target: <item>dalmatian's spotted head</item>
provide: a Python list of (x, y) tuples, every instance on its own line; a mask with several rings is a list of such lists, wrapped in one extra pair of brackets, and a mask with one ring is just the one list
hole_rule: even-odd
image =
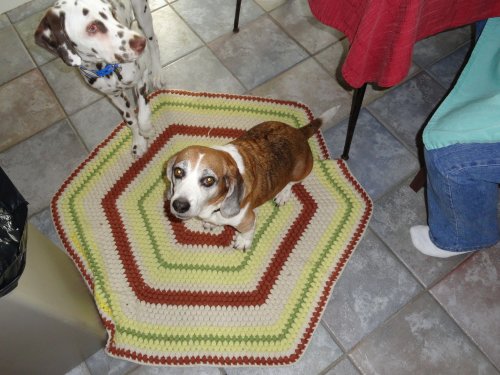
[(115, 6), (112, 2), (97, 0), (59, 0), (47, 12), (41, 21), (35, 33), (35, 40), (37, 44), (58, 55), (67, 64), (71, 66), (80, 66), (82, 62), (103, 63), (122, 63), (134, 61), (141, 55), (146, 46), (146, 39), (139, 33), (128, 28), (132, 21), (132, 12), (129, 4), (125, 5), (121, 3)]

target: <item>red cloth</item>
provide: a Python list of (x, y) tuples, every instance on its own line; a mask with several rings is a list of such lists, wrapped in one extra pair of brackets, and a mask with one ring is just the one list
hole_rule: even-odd
[(411, 65), (413, 46), (416, 41), (451, 28), (457, 27), (500, 15), (500, 0), (309, 0), (309, 5), (315, 17), (323, 23), (341, 31), (346, 35), (350, 43), (350, 48), (342, 68), (342, 74), (347, 83), (357, 89), (365, 83), (375, 83), (382, 87), (389, 87), (397, 84), (406, 77)]

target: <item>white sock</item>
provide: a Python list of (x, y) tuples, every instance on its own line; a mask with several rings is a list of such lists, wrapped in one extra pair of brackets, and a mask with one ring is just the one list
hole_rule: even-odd
[(469, 251), (457, 252), (442, 249), (436, 246), (431, 240), (429, 234), (429, 227), (422, 225), (418, 225), (410, 228), (410, 232), (412, 241), (414, 246), (422, 253), (426, 255), (441, 258), (446, 258), (467, 253)]

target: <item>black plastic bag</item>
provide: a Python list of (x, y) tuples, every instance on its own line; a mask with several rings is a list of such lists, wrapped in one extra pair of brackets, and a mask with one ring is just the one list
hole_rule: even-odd
[(26, 226), (28, 209), (27, 208), (28, 204), (15, 187), (3, 170), (0, 167), (0, 297), (1, 297), (13, 290), (17, 285), (19, 279), (25, 267), (26, 257), (27, 230)]

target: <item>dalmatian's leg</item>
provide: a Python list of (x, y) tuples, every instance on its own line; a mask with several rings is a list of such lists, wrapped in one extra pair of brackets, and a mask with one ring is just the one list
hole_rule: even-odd
[(151, 111), (149, 105), (149, 101), (147, 96), (149, 91), (148, 88), (148, 80), (147, 78), (148, 72), (144, 70), (144, 75), (142, 80), (139, 85), (135, 87), (135, 93), (138, 111), (138, 121), (139, 131), (142, 136), (148, 139), (153, 137), (155, 133), (155, 130), (151, 122)]
[(163, 85), (161, 74), (161, 70), (160, 53), (158, 40), (153, 27), (153, 21), (150, 9), (147, 0), (131, 0), (132, 5), (138, 24), (144, 33), (147, 39), (151, 61), (151, 69), (150, 74), (152, 74), (151, 82), (155, 88), (161, 88)]
[(139, 133), (138, 119), (134, 111), (130, 96), (124, 91), (118, 94), (112, 94), (108, 96), (112, 102), (118, 109), (126, 123), (132, 131), (132, 153), (135, 158), (139, 158), (144, 154), (147, 149), (147, 142), (145, 138)]

